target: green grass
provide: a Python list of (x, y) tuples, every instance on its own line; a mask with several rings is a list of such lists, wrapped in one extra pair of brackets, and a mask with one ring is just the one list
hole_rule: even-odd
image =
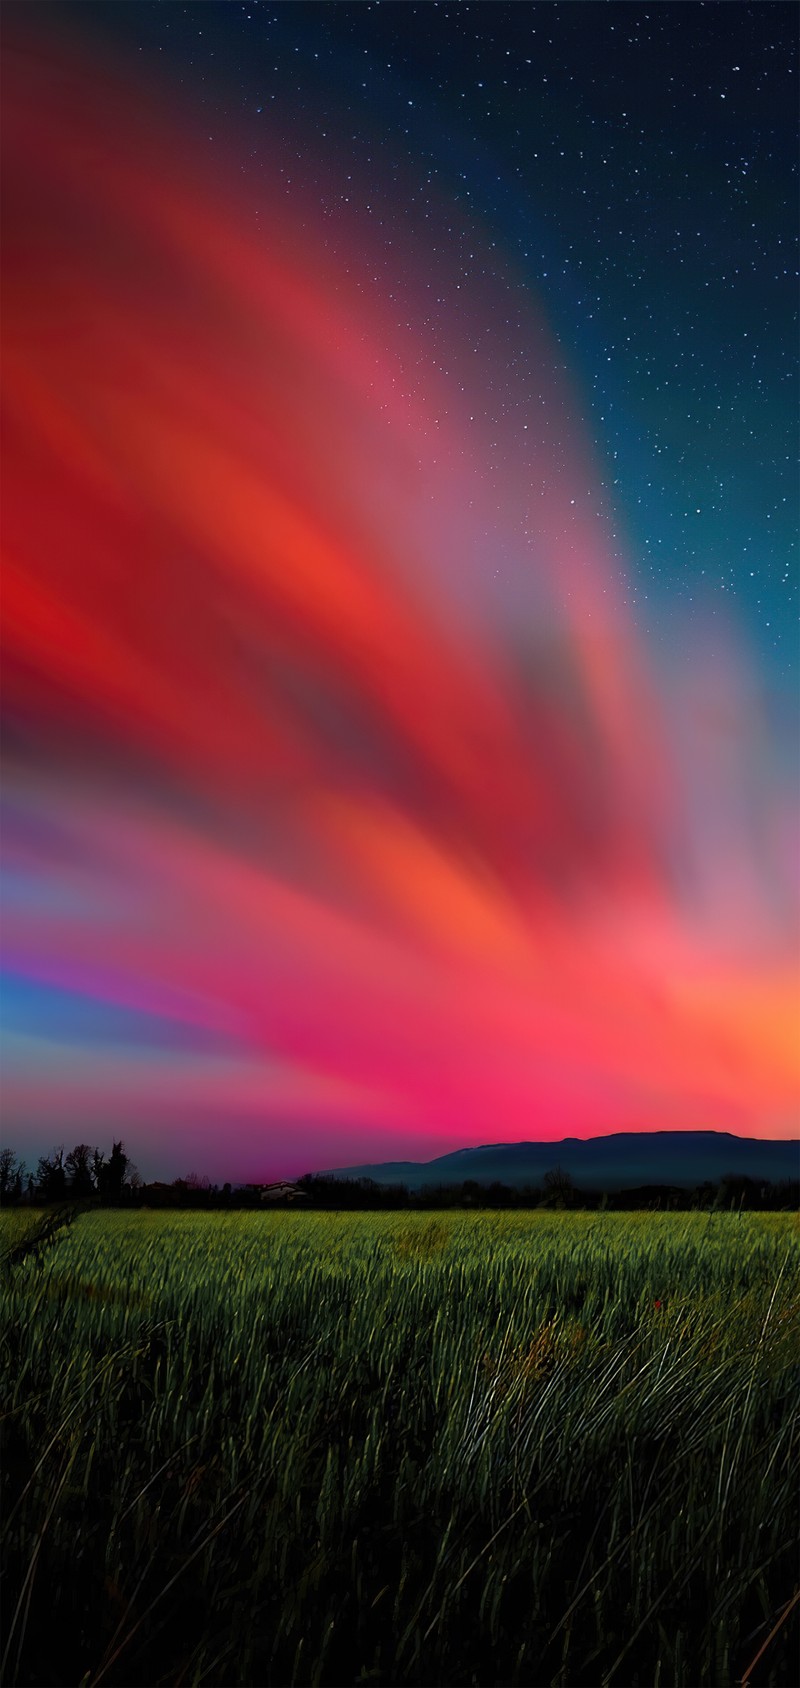
[[(796, 1589), (797, 1472), (800, 1467), (800, 1285), (797, 1219), (786, 1215), (547, 1214), (168, 1214), (91, 1212), (3, 1274), (3, 1515), (5, 1681), (26, 1684), (551, 1684), (563, 1688), (733, 1684), (758, 1651)], [(788, 1618), (760, 1660), (752, 1685), (794, 1682), (797, 1640)]]
[(42, 1211), (34, 1208), (22, 1207), (0, 1208), (0, 1262), (20, 1244), (30, 1239), (41, 1226), (44, 1218)]

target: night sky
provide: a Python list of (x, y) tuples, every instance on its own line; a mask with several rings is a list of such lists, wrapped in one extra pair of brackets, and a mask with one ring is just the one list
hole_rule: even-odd
[[(301, 183), (326, 244), (355, 269), (362, 240), (375, 262), (361, 282), (392, 301), (401, 330), (409, 320), (401, 260), (409, 241), (421, 242), (449, 277), (446, 297), (431, 289), (427, 327), (447, 329), (477, 269), (470, 247), (476, 217), (487, 241), (476, 272), (499, 284), (523, 285), (543, 307), (581, 394), (581, 409), (602, 462), (602, 482), (626, 555), (642, 623), (659, 643), (673, 636), (666, 603), (703, 604), (710, 614), (741, 616), (775, 682), (797, 681), (798, 577), (793, 558), (797, 519), (796, 198), (797, 29), (792, 7), (781, 4), (263, 5), (132, 5), (90, 9), (90, 16), (130, 54), (163, 55), (171, 77), (204, 107), (211, 143), (231, 144), (252, 183), (278, 176), (288, 199)], [(529, 362), (522, 328), (496, 367), (484, 401), (487, 417), (511, 417), (519, 396), (505, 376)], [(530, 427), (543, 426), (540, 371), (524, 372)]]
[(797, 597), (796, 16), (785, 4), (248, 4), (6, 5), (4, 182), (6, 550), (4, 639), (6, 1137), (30, 1160), (56, 1142), (124, 1136), (144, 1175), (258, 1178), (355, 1161), (432, 1156), (469, 1143), (619, 1130), (711, 1127), (774, 1137), (797, 1133)]

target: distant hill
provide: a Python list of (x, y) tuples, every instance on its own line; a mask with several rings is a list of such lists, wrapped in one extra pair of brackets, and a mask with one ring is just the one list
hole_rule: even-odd
[(687, 1188), (733, 1175), (771, 1182), (800, 1179), (800, 1141), (746, 1138), (714, 1131), (661, 1131), (650, 1133), (620, 1133), (583, 1140), (572, 1137), (556, 1141), (531, 1141), (489, 1145), (455, 1151), (427, 1162), (401, 1161), (332, 1169), (321, 1175), (352, 1179), (369, 1178), (382, 1185), (405, 1185), (412, 1190), (473, 1180), (486, 1185), (496, 1181), (514, 1187), (541, 1184), (547, 1172), (557, 1166), (571, 1175), (576, 1188), (617, 1190), (662, 1184)]

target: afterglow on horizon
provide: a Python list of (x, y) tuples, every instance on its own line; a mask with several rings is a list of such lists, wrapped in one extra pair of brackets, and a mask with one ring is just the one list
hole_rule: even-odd
[[(145, 1177), (173, 1177), (193, 1167), (217, 1180), (291, 1176), (322, 1166), (432, 1156), (471, 1144), (634, 1130), (714, 1129), (774, 1138), (798, 1132), (796, 804), (761, 715), (758, 660), (743, 629), (695, 616), (672, 661), (654, 648), (626, 584), (634, 569), (581, 403), (542, 306), (509, 265), (462, 288), (413, 232), (396, 258), (412, 308), (403, 325), (377, 285), (368, 243), (332, 243), (302, 196), (237, 177), (234, 149), (200, 152), (201, 127), (125, 69), (46, 35), (8, 45), (4, 100), (3, 461), (4, 1137), (29, 1159), (57, 1142), (126, 1140)], [(485, 395), (510, 314), (528, 360), (490, 415)], [(445, 334), (425, 325), (429, 286), (453, 292)]]

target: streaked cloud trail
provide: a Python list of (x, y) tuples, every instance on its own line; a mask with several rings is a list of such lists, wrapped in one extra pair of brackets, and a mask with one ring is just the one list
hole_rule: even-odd
[(423, 323), (426, 251), (401, 255), (421, 316), (399, 327), (389, 303), (364, 288), (369, 253), (332, 258), (307, 205), (243, 189), (229, 160), (209, 166), (189, 123), (109, 66), (69, 52), (56, 38), (17, 50), (5, 100), (3, 636), (6, 1124), (18, 1145), (124, 1132), (144, 1170), (247, 1177), (351, 1160), (430, 1154), (490, 1139), (686, 1126), (788, 1136), (798, 1127), (797, 902), (792, 877), (793, 804), (770, 760), (745, 652), (732, 640), (658, 668), (631, 614), (597, 464), (546, 326), (519, 291), (545, 416), (525, 424), (525, 390), (488, 425), (469, 404), (488, 370), (475, 353), (476, 327), (494, 308), (487, 282), (454, 312), (451, 342), (431, 349)]

